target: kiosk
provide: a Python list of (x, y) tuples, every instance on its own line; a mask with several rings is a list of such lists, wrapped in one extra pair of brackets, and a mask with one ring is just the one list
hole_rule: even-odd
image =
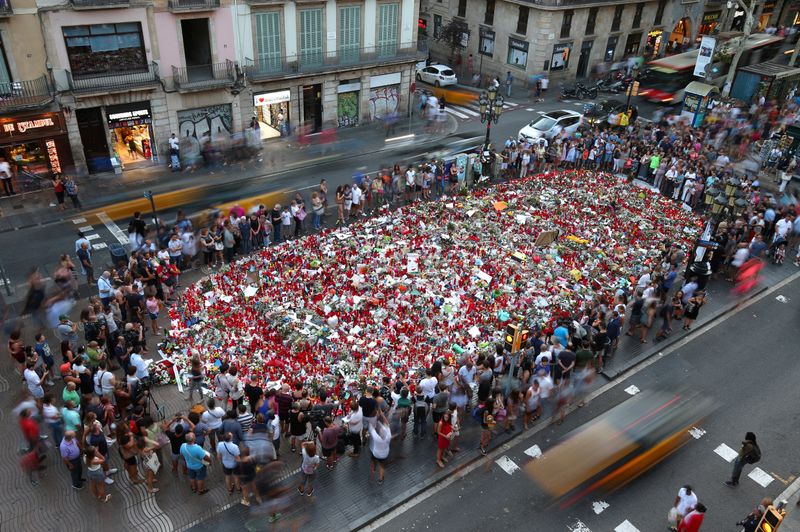
[(712, 102), (720, 92), (718, 87), (701, 82), (693, 81), (688, 84), (686, 88), (680, 116), (687, 118), (692, 127), (699, 127), (703, 122), (707, 113), (712, 107)]

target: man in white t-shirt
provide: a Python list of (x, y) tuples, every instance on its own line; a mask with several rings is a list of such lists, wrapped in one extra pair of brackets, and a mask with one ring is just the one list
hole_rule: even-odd
[(46, 370), (41, 378), (35, 371), (35, 362), (29, 359), (26, 363), (26, 368), (23, 373), (23, 376), (29, 390), (35, 399), (39, 409), (41, 409), (41, 401), (44, 396), (44, 390), (42, 384), (46, 380), (48, 373)]
[(683, 517), (693, 510), (697, 504), (698, 500), (697, 496), (690, 485), (686, 485), (681, 487), (675, 500), (674, 506), (677, 510), (676, 526), (681, 521)]
[(357, 216), (360, 210), (363, 193), (359, 185), (355, 184), (352, 188), (352, 195), (351, 216)]
[(406, 189), (406, 201), (414, 201), (416, 198), (416, 173), (413, 167), (409, 167), (406, 173), (405, 183)]
[(437, 393), (436, 389), (438, 382), (437, 378), (431, 374), (430, 370), (427, 370), (426, 377), (420, 380), (419, 384), (420, 390), (429, 404)]

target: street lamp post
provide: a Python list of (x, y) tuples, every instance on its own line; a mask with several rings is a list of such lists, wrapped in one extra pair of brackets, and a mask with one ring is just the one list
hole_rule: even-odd
[(491, 127), (492, 123), (497, 123), (502, 112), (504, 103), (504, 99), (502, 95), (498, 93), (498, 89), (493, 84), (488, 88), (488, 92), (482, 92), (479, 98), (480, 118), (482, 123), (486, 123), (486, 133), (484, 145), (484, 151), (489, 145), (490, 141)]

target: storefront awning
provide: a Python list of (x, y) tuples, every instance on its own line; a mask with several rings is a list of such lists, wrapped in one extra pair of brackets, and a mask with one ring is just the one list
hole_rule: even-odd
[(800, 67), (791, 67), (787, 65), (773, 62), (766, 62), (758, 64), (746, 66), (738, 69), (739, 71), (753, 73), (762, 76), (770, 77), (775, 80), (786, 78), (797, 75), (800, 75)]
[(715, 86), (700, 82), (696, 81), (692, 81), (685, 87), (685, 92), (697, 95), (703, 97), (707, 96), (710, 92), (719, 92), (719, 89)]

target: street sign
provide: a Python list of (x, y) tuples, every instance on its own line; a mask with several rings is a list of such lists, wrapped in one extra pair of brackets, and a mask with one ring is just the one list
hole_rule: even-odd
[(150, 200), (152, 200), (153, 196), (152, 192), (148, 190), (144, 192), (144, 198)]

